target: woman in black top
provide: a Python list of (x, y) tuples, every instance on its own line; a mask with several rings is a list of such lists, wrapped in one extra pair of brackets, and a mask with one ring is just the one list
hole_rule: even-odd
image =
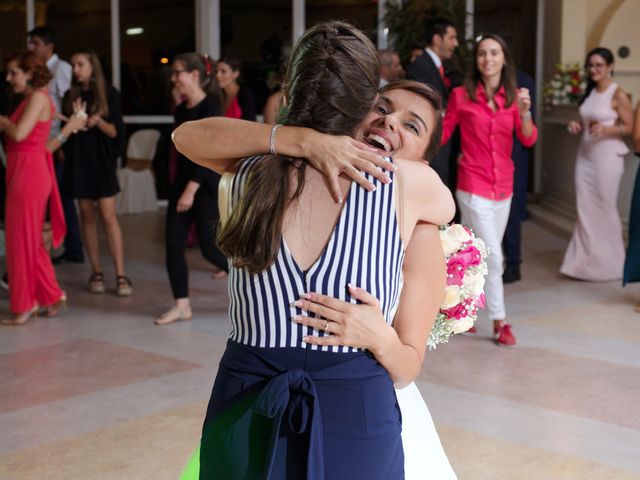
[[(188, 235), (190, 225), (195, 219), (202, 255), (224, 272), (228, 270), (227, 259), (218, 249), (215, 243), (215, 231), (219, 219), (217, 198), (219, 175), (211, 170), (198, 166), (181, 154), (177, 154), (176, 177), (170, 187), (166, 226), (166, 265), (176, 305), (155, 320), (156, 325), (169, 324), (179, 320), (189, 320), (192, 316), (189, 298), (188, 279), (188, 269), (185, 255)], [(208, 58), (204, 58), (195, 53), (184, 53), (175, 57), (172, 67), (172, 80), (178, 93), (186, 99), (175, 110), (175, 127), (185, 122), (220, 115), (220, 96), (218, 86), (212, 75), (213, 67)]]
[(251, 90), (244, 86), (240, 86), (238, 82), (241, 74), (241, 61), (238, 57), (227, 56), (218, 61), (216, 67), (216, 77), (223, 94), (223, 111), (225, 117), (243, 119), (252, 121), (256, 121), (255, 102)]
[(105, 288), (100, 259), (97, 227), (98, 211), (106, 232), (109, 250), (116, 269), (116, 292), (119, 297), (132, 295), (132, 285), (125, 273), (122, 235), (115, 208), (115, 195), (120, 191), (116, 175), (117, 161), (122, 152), (124, 140), (124, 124), (122, 119), (119, 94), (114, 88), (107, 86), (100, 62), (94, 51), (78, 50), (71, 57), (73, 72), (72, 86), (63, 99), (63, 113), (68, 116), (79, 110), (85, 110), (88, 116), (86, 129), (71, 137), (64, 147), (66, 165), (65, 169), (64, 188), (78, 199), (85, 245), (93, 271), (88, 286), (91, 293), (103, 293)]

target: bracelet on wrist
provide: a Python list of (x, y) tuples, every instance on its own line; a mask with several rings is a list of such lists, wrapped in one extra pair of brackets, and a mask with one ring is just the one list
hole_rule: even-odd
[(269, 141), (269, 153), (272, 155), (277, 155), (276, 149), (275, 146), (275, 136), (277, 129), (281, 127), (283, 125), (279, 124), (274, 124), (271, 130)]
[(521, 119), (525, 121), (531, 120), (532, 116), (531, 111), (529, 110), (523, 114), (521, 114)]
[(64, 144), (67, 140), (68, 137), (66, 136), (61, 132), (59, 132), (56, 136), (55, 138), (61, 143), (59, 144)]

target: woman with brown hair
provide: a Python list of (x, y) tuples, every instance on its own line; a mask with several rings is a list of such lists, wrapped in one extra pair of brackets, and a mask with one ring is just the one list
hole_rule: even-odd
[[(202, 255), (222, 272), (228, 271), (227, 260), (215, 244), (213, 229), (219, 220), (218, 207), (218, 184), (220, 176), (216, 173), (191, 161), (179, 152), (176, 156), (176, 174), (169, 187), (169, 204), (167, 209), (166, 228), (165, 260), (175, 305), (155, 320), (155, 325), (165, 325), (181, 320), (191, 320), (192, 312), (189, 297), (189, 272), (186, 258), (187, 238), (191, 223), (195, 221)], [(186, 122), (221, 115), (219, 92), (216, 81), (212, 76), (212, 66), (209, 59), (193, 52), (177, 55), (173, 61), (171, 78), (176, 90), (185, 100), (177, 106), (175, 113), (175, 128)]]
[[(435, 208), (437, 175), (421, 163), (398, 160), (401, 182), (384, 183), (370, 176), (374, 189), (367, 193), (342, 175), (335, 183), (344, 202), (335, 203), (323, 175), (301, 159), (275, 155), (244, 160), (230, 169), (217, 167), (198, 154), (208, 139), (202, 136), (197, 146), (190, 145), (189, 123), (175, 131), (176, 146), (195, 161), (230, 174), (230, 213), (219, 236), (219, 245), (230, 259), (230, 313), (233, 330), (216, 379), (203, 431), (200, 478), (241, 478), (249, 472), (265, 478), (403, 478), (403, 460), (397, 405), (388, 371), (363, 349), (371, 346), (379, 360), (401, 374), (405, 380), (415, 374), (413, 357), (423, 349), (427, 338), (409, 334), (426, 327), (427, 319), (418, 319), (398, 335), (390, 325), (397, 307), (404, 250), (401, 243), (409, 241), (417, 221), (446, 222), (452, 214), (452, 202), (445, 202), (444, 210)], [(380, 74), (374, 47), (361, 32), (338, 21), (314, 26), (300, 39), (291, 59), (285, 91), (287, 110), (283, 124), (310, 127), (336, 135), (355, 135), (357, 127), (373, 106)], [(353, 302), (362, 296), (363, 289), (373, 292), (385, 319), (376, 331), (376, 345), (366, 345), (353, 336), (343, 343), (335, 339), (345, 333), (341, 321), (302, 315), (306, 300), (313, 299), (313, 292)], [(434, 97), (422, 122), (415, 120), (418, 133), (437, 143), (438, 102)], [(270, 151), (274, 154), (278, 144), (275, 125), (269, 136)], [(263, 412), (266, 417), (250, 415), (252, 411)], [(395, 341), (383, 341), (394, 334)]]
[(47, 141), (55, 108), (47, 90), (51, 76), (44, 62), (29, 51), (10, 57), (7, 63), (7, 79), (14, 93), (25, 97), (9, 117), (0, 116), (0, 130), (6, 135), (7, 166), (6, 181), (6, 213), (5, 217), (7, 270), (11, 283), (10, 294), (10, 309), (13, 314), (11, 319), (1, 320), (4, 325), (23, 325), (41, 306), (46, 308), (46, 316), (55, 316), (61, 303), (66, 302), (66, 295), (59, 287), (49, 255), (45, 247), (42, 233), (48, 204), (53, 234), (53, 243), (57, 247), (64, 238), (66, 228), (51, 155), (47, 148)]
[(444, 123), (443, 144), (451, 137), (456, 127), (460, 126), (461, 142), (461, 154), (458, 160), (458, 172), (456, 192), (462, 223), (474, 229), (476, 235), (485, 240), (490, 252), (487, 262), (486, 298), (488, 315), (493, 322), (494, 340), (498, 345), (513, 346), (516, 340), (506, 319), (506, 312), (504, 298), (502, 240), (509, 216), (514, 180), (514, 165), (511, 157), (514, 133), (526, 148), (533, 146), (537, 138), (537, 132), (530, 113), (531, 100), (528, 89), (516, 89), (516, 69), (505, 41), (497, 34), (486, 34), (478, 37), (474, 47), (474, 62), (463, 85), (452, 90), (447, 107)]
[(80, 132), (69, 140), (64, 147), (66, 163), (64, 188), (68, 188), (73, 197), (78, 199), (84, 240), (92, 270), (88, 285), (89, 291), (97, 294), (106, 292), (100, 258), (97, 225), (98, 213), (105, 228), (108, 246), (116, 271), (116, 295), (129, 296), (133, 293), (132, 285), (125, 272), (122, 234), (115, 210), (115, 195), (120, 191), (116, 175), (117, 160), (122, 151), (124, 128), (118, 91), (107, 85), (100, 62), (94, 51), (78, 50), (71, 57), (73, 72), (72, 86), (63, 99), (63, 113), (69, 115), (79, 108), (86, 111), (88, 117), (86, 130)]
[[(435, 131), (429, 136), (420, 131), (420, 118), (429, 118), (433, 90), (422, 83), (406, 80), (388, 83), (381, 89), (380, 96), (373, 109), (360, 126), (356, 138), (361, 138), (362, 142), (348, 137), (322, 134), (310, 128), (283, 126), (278, 130), (276, 146), (278, 151), (291, 156), (306, 156), (311, 164), (326, 175), (328, 184), (337, 183), (339, 171), (347, 171), (366, 189), (374, 185), (352, 167), (356, 166), (383, 181), (387, 175), (375, 165), (383, 165), (380, 155), (396, 156), (418, 162), (431, 160), (437, 154), (439, 133)], [(355, 304), (319, 295), (307, 300), (309, 309), (324, 309), (324, 317), (339, 320), (341, 328), (330, 336), (310, 340), (348, 345), (356, 338), (373, 353), (383, 352), (399, 338), (411, 337), (417, 345), (424, 345), (442, 296), (444, 283), (438, 273), (443, 257), (437, 225), (421, 222), (415, 229), (407, 247), (403, 271), (404, 280), (398, 311), (393, 321), (394, 329), (381, 343), (379, 333), (385, 330), (385, 320), (375, 297), (362, 289), (351, 293), (361, 304)], [(442, 446), (429, 411), (415, 383), (406, 384), (420, 371), (425, 354), (423, 346), (413, 358), (404, 358), (401, 366), (383, 354), (378, 359), (386, 369), (394, 382), (403, 420), (402, 436), (405, 461), (405, 479), (410, 480), (429, 478), (448, 480), (456, 478)], [(213, 118), (187, 126), (195, 139), (208, 136), (225, 140), (209, 147), (205, 145), (198, 149), (199, 155), (208, 159), (207, 163), (232, 166), (234, 157), (263, 154), (267, 147), (271, 126), (227, 118)], [(221, 195), (225, 195), (226, 182), (222, 184)], [(425, 325), (420, 318), (431, 319)]]
[(225, 56), (217, 62), (216, 69), (216, 76), (223, 95), (223, 103), (222, 108), (225, 116), (231, 118), (240, 118), (255, 121), (256, 117), (255, 108), (255, 102), (253, 94), (249, 88), (239, 83), (242, 63), (239, 58), (232, 56)]

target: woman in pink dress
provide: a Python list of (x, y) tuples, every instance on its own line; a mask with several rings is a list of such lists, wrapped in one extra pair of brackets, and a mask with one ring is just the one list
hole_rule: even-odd
[(587, 88), (580, 107), (581, 122), (571, 121), (568, 126), (568, 131), (573, 134), (582, 134), (577, 155), (575, 171), (577, 222), (560, 271), (569, 277), (591, 281), (606, 281), (622, 279), (625, 254), (620, 215), (617, 208), (618, 190), (624, 170), (623, 157), (630, 151), (620, 138), (631, 133), (633, 124), (633, 115), (630, 101), (625, 91), (612, 80), (614, 57), (611, 51), (605, 48), (596, 48), (587, 55), (585, 67), (589, 76)]
[(45, 64), (30, 51), (10, 57), (7, 66), (7, 80), (15, 94), (23, 95), (24, 99), (9, 117), (0, 116), (0, 130), (5, 133), (7, 155), (5, 228), (6, 232), (6, 257), (8, 273), (10, 280), (10, 309), (13, 314), (11, 319), (2, 320), (3, 324), (22, 325), (41, 307), (46, 307), (46, 316), (54, 316), (62, 303), (66, 301), (66, 295), (59, 287), (49, 255), (45, 247), (42, 234), (48, 204), (53, 236), (54, 247), (64, 240), (66, 228), (51, 155), (47, 150), (47, 141), (55, 108), (46, 88), (51, 76)]

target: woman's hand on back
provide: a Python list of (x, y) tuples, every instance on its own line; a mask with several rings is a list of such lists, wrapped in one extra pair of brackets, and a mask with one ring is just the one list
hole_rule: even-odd
[(358, 300), (361, 304), (354, 304), (316, 293), (306, 294), (294, 304), (304, 311), (314, 313), (317, 317), (301, 316), (294, 317), (293, 321), (331, 334), (323, 337), (312, 335), (306, 337), (305, 342), (318, 345), (340, 345), (368, 349), (375, 355), (376, 351), (384, 349), (389, 339), (397, 337), (392, 327), (388, 325), (383, 317), (377, 298), (360, 288), (349, 286), (349, 292), (354, 299)]
[(339, 136), (324, 134), (305, 128), (305, 158), (318, 170), (326, 176), (330, 189), (335, 200), (340, 203), (342, 199), (342, 193), (338, 183), (338, 176), (343, 173), (347, 175), (367, 190), (374, 190), (374, 184), (365, 178), (364, 172), (371, 175), (384, 183), (390, 183), (390, 178), (383, 170), (396, 171), (396, 166), (377, 153), (375, 149), (363, 143), (346, 136)]

